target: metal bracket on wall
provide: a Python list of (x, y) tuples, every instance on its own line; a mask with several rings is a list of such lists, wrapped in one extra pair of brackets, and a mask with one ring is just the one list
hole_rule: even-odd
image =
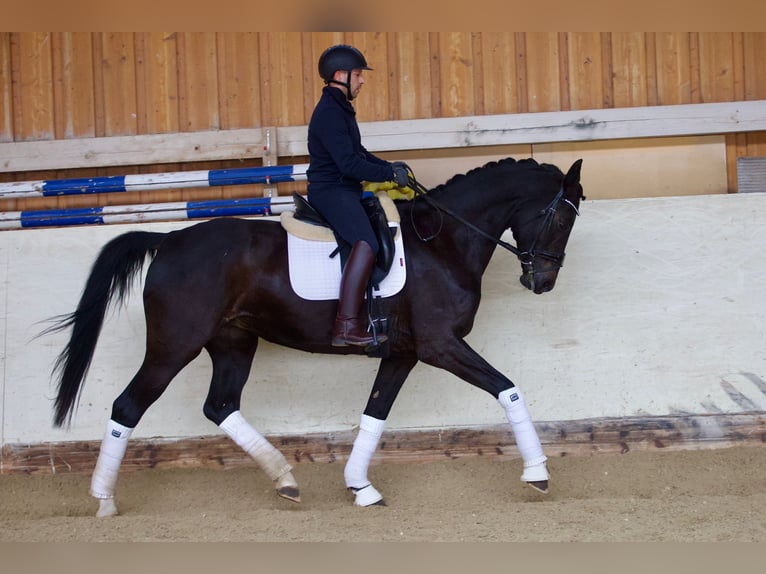
[[(277, 131), (276, 127), (267, 127), (263, 129), (263, 136), (262, 140), (264, 145), (262, 158), (263, 166), (268, 167), (278, 165), (278, 160)], [(263, 187), (263, 197), (273, 197), (278, 195), (277, 185), (269, 181), (269, 177), (267, 175), (267, 182)]]

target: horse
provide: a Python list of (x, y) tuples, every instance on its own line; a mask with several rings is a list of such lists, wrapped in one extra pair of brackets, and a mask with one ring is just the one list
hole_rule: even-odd
[[(214, 369), (202, 413), (243, 449), (272, 480), (278, 496), (300, 503), (300, 491), (287, 459), (240, 413), (240, 397), (252, 367), (259, 340), (314, 353), (375, 355), (363, 347), (333, 347), (330, 340), (338, 300), (305, 300), (293, 292), (288, 272), (288, 235), (278, 221), (230, 217), (211, 219), (165, 233), (137, 230), (120, 234), (102, 247), (91, 269), (75, 312), (52, 318), (47, 333), (71, 329), (70, 339), (55, 361), (51, 378), (58, 378), (53, 421), (55, 427), (70, 426), (109, 305), (124, 303), (134, 282), (148, 260), (143, 293), (146, 334), (145, 356), (134, 377), (114, 401), (91, 481), (90, 494), (99, 501), (98, 517), (118, 514), (114, 496), (118, 473), (131, 434), (149, 407), (159, 398), (177, 374), (205, 349)], [(504, 158), (454, 176), (429, 191), (418, 184), (419, 193), (410, 201), (395, 201), (401, 220), (400, 230), (406, 250), (406, 280), (400, 291), (379, 301), (381, 312), (389, 319), (388, 340), (344, 470), (344, 480), (357, 506), (386, 505), (383, 496), (368, 479), (368, 468), (383, 433), (387, 417), (409, 373), (419, 361), (445, 370), (490, 394), (504, 410), (523, 462), (522, 481), (541, 493), (549, 492), (547, 460), (520, 389), (507, 377), (492, 366), (463, 340), (472, 329), (480, 301), (482, 276), (497, 246), (511, 250), (521, 263), (520, 284), (537, 295), (552, 291), (564, 261), (566, 245), (584, 197), (580, 179), (582, 159), (574, 162), (565, 174), (556, 166), (527, 159)], [(503, 242), (501, 236), (510, 228), (516, 245)], [(432, 233), (422, 236), (430, 222)]]

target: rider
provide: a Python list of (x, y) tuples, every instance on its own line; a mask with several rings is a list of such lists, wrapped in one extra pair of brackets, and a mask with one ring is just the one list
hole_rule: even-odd
[[(332, 342), (333, 346), (367, 346), (374, 342), (374, 338), (366, 329), (366, 320), (360, 324), (359, 314), (379, 246), (371, 225), (361, 202), (363, 188), (362, 181), (378, 182), (393, 181), (400, 187), (408, 186), (410, 168), (403, 162), (388, 162), (367, 151), (363, 145), (352, 102), (364, 83), (363, 70), (371, 70), (360, 50), (348, 45), (336, 45), (325, 50), (318, 60), (318, 72), (326, 84), (312, 115), (308, 128), (308, 147), (310, 162), (307, 172), (309, 202), (323, 216), (338, 235), (352, 247), (341, 277), (338, 309), (335, 321)], [(386, 340), (386, 335), (378, 335), (378, 343)]]

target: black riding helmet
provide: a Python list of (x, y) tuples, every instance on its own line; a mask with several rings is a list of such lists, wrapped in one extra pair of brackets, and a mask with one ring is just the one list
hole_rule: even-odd
[[(350, 73), (352, 69), (372, 70), (367, 64), (366, 60), (362, 53), (354, 47), (349, 45), (335, 45), (325, 50), (320, 57), (318, 63), (318, 69), (320, 77), (328, 84), (334, 83), (345, 86), (348, 101), (352, 100), (355, 96), (351, 93), (350, 80)], [(345, 83), (339, 82), (333, 79), (333, 75), (338, 70), (350, 72)]]

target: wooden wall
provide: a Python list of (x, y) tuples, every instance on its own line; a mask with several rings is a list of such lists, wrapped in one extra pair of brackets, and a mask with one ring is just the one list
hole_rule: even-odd
[[(248, 33), (179, 32), (121, 33), (0, 33), (0, 142), (182, 132), (307, 124), (322, 87), (315, 63), (327, 45), (349, 42), (362, 50), (373, 68), (357, 107), (359, 122), (370, 121), (766, 99), (766, 33), (548, 33), (422, 32), (360, 33), (270, 32)], [(0, 211), (21, 209), (115, 203), (134, 203), (248, 195), (252, 190), (232, 188), (122, 194), (118, 199), (92, 196), (0, 201)], [(0, 182), (228, 167), (239, 162), (212, 162), (201, 165), (160, 165), (45, 172), (0, 174)], [(728, 135), (726, 139), (729, 191), (736, 190), (735, 161), (738, 156), (766, 155), (766, 132)]]

